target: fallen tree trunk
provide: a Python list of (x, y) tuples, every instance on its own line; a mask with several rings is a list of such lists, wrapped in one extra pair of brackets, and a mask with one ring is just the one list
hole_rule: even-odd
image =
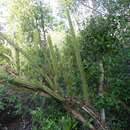
[[(24, 89), (35, 92), (41, 93), (41, 95), (50, 97), (54, 98), (59, 101), (63, 104), (65, 109), (70, 113), (74, 116), (73, 117), (77, 119), (84, 124), (87, 122), (85, 118), (79, 111), (80, 110), (84, 110), (84, 112), (85, 112), (91, 116), (97, 123), (102, 130), (106, 130), (108, 129), (104, 127), (101, 122), (99, 118), (98, 119), (98, 114), (95, 113), (91, 108), (92, 107), (87, 106), (87, 105), (80, 102), (81, 101), (73, 100), (69, 100), (66, 96), (66, 98), (62, 96), (56, 92), (52, 90), (46, 86), (38, 82), (34, 84), (35, 83), (31, 83), (25, 80), (15, 77), (9, 76), (6, 74), (5, 75), (1, 74), (0, 75), (0, 82), (1, 80), (0, 84), (3, 84), (7, 82), (11, 85), (12, 85), (20, 89)], [(96, 130), (92, 124), (89, 125), (91, 126), (89, 126), (91, 130)], [(71, 104), (70, 103), (75, 105), (73, 106), (71, 106), (67, 104)]]

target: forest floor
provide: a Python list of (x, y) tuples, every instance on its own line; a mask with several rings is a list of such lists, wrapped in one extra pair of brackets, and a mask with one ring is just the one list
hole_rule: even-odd
[[(32, 124), (31, 117), (29, 118), (23, 118), (23, 117), (19, 115), (17, 116), (18, 115), (14, 116), (15, 115), (12, 116), (13, 111), (11, 112), (8, 108), (8, 111), (5, 111), (4, 109), (4, 111), (0, 113), (0, 130), (32, 130)], [(12, 109), (11, 107), (10, 109)]]

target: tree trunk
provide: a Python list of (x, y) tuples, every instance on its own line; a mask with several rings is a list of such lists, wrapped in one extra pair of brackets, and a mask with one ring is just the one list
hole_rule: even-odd
[[(80, 111), (82, 110), (83, 111), (90, 115), (97, 123), (101, 129), (102, 130), (107, 130), (105, 126), (103, 126), (103, 125), (100, 121), (98, 114), (94, 112), (94, 111), (91, 107), (91, 105), (83, 104), (83, 103), (78, 101), (74, 99), (71, 100), (69, 97), (66, 97), (66, 98), (58, 94), (46, 86), (43, 86), (45, 85), (39, 83), (35, 84), (33, 82), (33, 84), (28, 81), (22, 80), (18, 78), (14, 77), (16, 78), (10, 77), (10, 78), (7, 76), (0, 73), (0, 78), (1, 84), (4, 84), (4, 82), (8, 81), (8, 83), (13, 87), (11, 88), (15, 88), (15, 87), (20, 89), (24, 89), (35, 92), (35, 93), (37, 92), (41, 95), (45, 96), (46, 97), (50, 97), (54, 98), (59, 101), (60, 101), (63, 106), (64, 104), (64, 107), (67, 111), (73, 115), (73, 117), (77, 119), (83, 123), (83, 124), (87, 122), (87, 121)], [(89, 124), (89, 128), (92, 130), (96, 130), (96, 128), (91, 124)], [(71, 105), (72, 104), (74, 105)]]
[[(16, 48), (14, 48), (15, 54), (15, 62), (18, 75), (20, 75), (20, 53), (18, 49)], [(15, 32), (14, 34), (14, 43), (16, 39), (16, 37)], [(18, 43), (17, 46), (19, 47)]]
[(98, 5), (97, 4), (97, 0), (91, 0), (92, 2), (92, 4), (93, 8), (92, 13), (94, 17), (97, 16), (98, 12), (97, 14), (97, 9)]
[(19, 76), (20, 74), (20, 54), (18, 50), (16, 49), (15, 48), (15, 52), (16, 62), (16, 66), (18, 74)]
[[(45, 12), (41, 9), (43, 8), (40, 8), (41, 14), (41, 27), (43, 35), (43, 43), (42, 41), (43, 47), (46, 45), (46, 36), (45, 23), (45, 16), (43, 15), (46, 15), (42, 13)], [(41, 6), (42, 4), (42, 2), (40, 1)]]
[[(99, 97), (100, 95), (102, 99), (103, 96), (104, 90), (104, 68), (103, 63), (101, 60), (99, 64), (100, 69), (100, 73), (101, 73), (100, 77), (99, 86)], [(100, 111), (101, 121), (104, 126), (105, 126), (105, 110), (103, 107)]]

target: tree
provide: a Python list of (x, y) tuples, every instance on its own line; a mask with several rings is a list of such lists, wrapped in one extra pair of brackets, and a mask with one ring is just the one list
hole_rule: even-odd
[[(25, 76), (26, 73), (26, 79), (30, 80), (30, 83), (25, 80), (20, 79), (23, 77), (16, 78), (18, 77), (10, 77), (9, 80), (7, 78), (7, 74), (5, 74), (4, 77), (2, 73), (1, 78), (2, 79), (6, 79), (10, 84), (14, 84), (16, 86), (20, 87), (34, 91), (44, 93), (44, 92), (54, 98), (58, 100), (65, 105), (65, 109), (72, 114), (72, 115), (83, 123), (87, 122), (86, 121), (85, 117), (78, 111), (78, 109), (88, 113), (91, 117), (95, 119), (97, 123), (103, 130), (105, 129), (101, 122), (100, 121), (98, 115), (88, 106), (92, 106), (85, 101), (87, 100), (88, 102), (88, 90), (86, 81), (82, 64), (78, 42), (78, 39), (75, 34), (74, 30), (69, 13), (68, 11), (68, 19), (70, 26), (70, 33), (71, 43), (74, 49), (74, 55), (76, 59), (76, 67), (78, 70), (79, 75), (81, 78), (82, 87), (79, 89), (83, 91), (81, 92), (80, 92), (77, 98), (77, 100), (73, 99), (73, 97), (69, 97), (64, 93), (64, 89), (61, 85), (58, 80), (62, 77), (60, 76), (65, 74), (62, 73), (62, 67), (60, 63), (60, 59), (59, 59), (57, 54), (57, 50), (53, 45), (52, 41), (50, 37), (48, 37), (48, 43), (44, 51), (42, 50), (43, 55), (41, 56), (45, 56), (45, 62), (39, 64), (38, 62), (34, 62), (34, 57), (32, 60), (32, 54), (30, 57), (29, 52), (26, 52), (22, 49), (16, 44), (4, 35), (2, 34), (0, 35), (2, 40), (6, 41), (9, 44), (18, 50), (27, 60), (31, 66), (30, 70), (27, 72), (23, 72)], [(92, 124), (88, 124), (91, 129), (94, 129), (94, 126)], [(32, 70), (33, 74), (31, 76), (30, 73)], [(71, 93), (75, 93), (71, 89)], [(81, 102), (79, 97), (81, 97)], [(83, 93), (83, 96), (80, 95)], [(76, 46), (74, 45), (76, 42)], [(35, 57), (38, 58), (40, 57)]]
[[(124, 37), (122, 34), (122, 29), (125, 28), (126, 28), (123, 23), (125, 23), (120, 19), (122, 18), (118, 19), (120, 17), (116, 16), (113, 16), (109, 15), (111, 16), (101, 17), (97, 17), (96, 21), (93, 17), (90, 21), (90, 22), (86, 27), (81, 33), (81, 42), (82, 46), (81, 46), (83, 51), (82, 54), (84, 60), (87, 60), (85, 61), (86, 65), (89, 61), (90, 62), (90, 66), (95, 64), (99, 66), (98, 67), (99, 71), (97, 73), (101, 74), (99, 76), (98, 74), (99, 81), (99, 85), (98, 90), (99, 96), (102, 100), (104, 98), (105, 88), (106, 85), (103, 83), (108, 81), (106, 80), (110, 80), (106, 78), (107, 73), (106, 73), (108, 65), (109, 66), (107, 62), (115, 55), (119, 55), (122, 54), (123, 50), (125, 47), (127, 43), (127, 39), (125, 43), (122, 42), (121, 37), (124, 38)], [(105, 122), (105, 110), (103, 107), (101, 110), (100, 108), (101, 114), (101, 118), (103, 125)], [(127, 25), (127, 28), (129, 28), (128, 25)], [(113, 26), (114, 24), (114, 28)], [(88, 67), (87, 69), (89, 69)]]
[[(129, 10), (127, 1), (126, 3), (119, 1), (94, 1), (93, 7), (88, 7), (87, 1), (79, 0), (81, 1), (64, 1), (64, 7), (62, 10), (64, 14), (64, 21), (66, 17), (68, 21), (69, 28), (64, 28), (66, 32), (66, 36), (63, 40), (63, 46), (59, 49), (55, 44), (49, 33), (46, 33), (46, 29), (53, 28), (52, 17), (48, 8), (42, 6), (42, 3), (34, 0), (23, 0), (21, 1), (17, 0), (15, 4), (13, 0), (11, 5), (12, 9), (12, 19), (10, 19), (10, 28), (15, 27), (13, 33), (0, 33), (1, 45), (2, 52), (1, 53), (2, 64), (11, 64), (9, 68), (2, 66), (0, 68), (0, 84), (7, 86), (13, 89), (18, 88), (19, 91), (23, 89), (30, 92), (44, 96), (48, 101), (48, 99), (57, 101), (60, 105), (58, 107), (65, 110), (85, 125), (85, 129), (88, 128), (92, 130), (100, 129), (104, 130), (108, 129), (117, 129), (121, 130), (122, 128), (127, 129), (129, 128), (129, 103), (130, 99), (129, 88), (128, 86), (130, 82), (129, 77), (128, 67), (130, 55), (129, 50), (130, 49), (129, 42), (129, 37), (130, 31), (128, 17), (126, 14)], [(76, 3), (92, 9), (93, 16), (78, 30), (82, 30), (80, 33), (76, 32), (73, 25), (72, 15), (74, 15), (73, 8), (77, 8)], [(12, 58), (10, 49), (7, 48), (12, 46), (16, 54), (16, 63), (12, 63)], [(54, 29), (56, 29), (56, 25), (55, 25)], [(124, 122), (124, 116), (126, 119)], [(74, 10), (78, 12), (78, 10)]]
[[(46, 41), (46, 33), (49, 28), (52, 28), (53, 24), (52, 22), (53, 18), (51, 15), (51, 10), (49, 6), (44, 3), (35, 1), (36, 0), (32, 1), (24, 0), (22, 1), (15, 1), (17, 2), (12, 1), (12, 4), (10, 4), (11, 11), (11, 15), (9, 16), (10, 22), (11, 27), (14, 27), (14, 23), (16, 25), (15, 30), (15, 35), (18, 35), (17, 37), (20, 37), (18, 38), (23, 39), (23, 42), (27, 42), (31, 43), (32, 41), (39, 40), (39, 43), (40, 47), (43, 47)], [(23, 38), (19, 36), (20, 35), (22, 35), (18, 33), (26, 34), (25, 35)], [(34, 43), (32, 44), (36, 44), (38, 43)]]

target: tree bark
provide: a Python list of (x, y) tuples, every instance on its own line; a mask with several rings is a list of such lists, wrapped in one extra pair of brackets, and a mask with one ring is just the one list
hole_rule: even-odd
[[(105, 77), (104, 72), (104, 68), (103, 63), (101, 60), (99, 63), (100, 72), (101, 76), (100, 74), (99, 88), (99, 97), (100, 95), (102, 99), (103, 98), (104, 88), (104, 75)], [(103, 107), (100, 111), (101, 121), (104, 126), (105, 126), (105, 117), (106, 119), (105, 114), (105, 110)]]
[(93, 10), (92, 8), (92, 13), (94, 17), (96, 17), (98, 13), (94, 10), (97, 10), (97, 1), (95, 0), (91, 0), (92, 2)]
[(18, 75), (20, 75), (20, 52), (16, 49), (15, 48), (15, 52), (16, 62), (16, 66)]

